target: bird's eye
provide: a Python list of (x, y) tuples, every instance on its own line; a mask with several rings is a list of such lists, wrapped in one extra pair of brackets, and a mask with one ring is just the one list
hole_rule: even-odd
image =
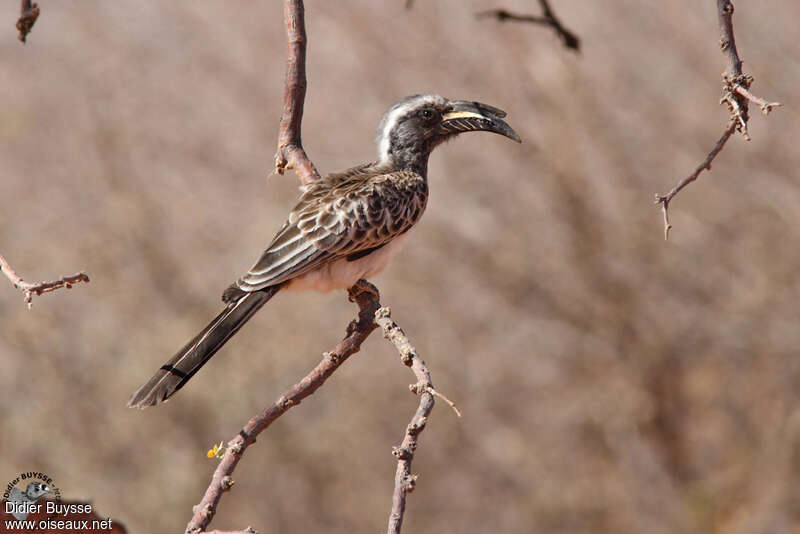
[(421, 115), (423, 119), (428, 120), (432, 119), (434, 117), (434, 113), (433, 110), (426, 108), (421, 111)]

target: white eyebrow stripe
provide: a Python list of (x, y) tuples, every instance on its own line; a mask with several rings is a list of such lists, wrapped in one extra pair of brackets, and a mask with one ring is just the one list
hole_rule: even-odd
[(381, 163), (385, 163), (389, 161), (390, 138), (390, 133), (395, 127), (400, 117), (405, 116), (412, 107), (415, 102), (408, 102), (390, 112), (383, 130), (381, 133), (381, 137), (379, 147), (379, 159)]
[(396, 126), (400, 118), (406, 115), (411, 110), (427, 104), (442, 103), (445, 99), (439, 95), (431, 94), (426, 95), (421, 95), (391, 110), (387, 116), (385, 124), (380, 134), (379, 143), (379, 164), (388, 163), (390, 159), (389, 151), (390, 147), (390, 133)]

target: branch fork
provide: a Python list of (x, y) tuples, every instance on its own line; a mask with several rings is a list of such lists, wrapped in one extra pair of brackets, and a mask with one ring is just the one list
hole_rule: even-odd
[[(360, 282), (349, 291), (349, 298), (359, 306), (358, 316), (347, 326), (345, 337), (331, 351), (323, 353), (322, 359), (310, 373), (288, 389), (275, 401), (250, 420), (228, 444), (200, 503), (193, 508), (193, 516), (186, 528), (187, 533), (196, 533), (205, 532), (215, 514), (217, 506), (224, 492), (230, 490), (234, 482), (232, 476), (236, 466), (249, 446), (255, 443), (257, 436), (292, 407), (299, 405), (302, 400), (315, 392), (349, 356), (359, 351), (362, 343), (376, 327), (373, 316), (380, 307), (377, 288), (365, 281)], [(364, 290), (367, 286), (372, 290)]]
[(484, 18), (489, 17), (497, 19), (500, 22), (512, 21), (530, 23), (551, 27), (560, 39), (565, 47), (576, 52), (580, 52), (580, 38), (575, 34), (566, 28), (557, 17), (549, 4), (548, 0), (539, 0), (540, 7), (542, 11), (542, 16), (530, 15), (521, 15), (512, 13), (504, 9), (497, 9), (476, 13), (476, 18)]
[(304, 8), (302, 0), (284, 0), (284, 11), (287, 41), (287, 58), (285, 84), (284, 106), (280, 124), (278, 145), (275, 157), (274, 172), (282, 175), (287, 168), (294, 170), (302, 184), (308, 184), (320, 179), (320, 175), (304, 150), (301, 139), (301, 126), (307, 82), (305, 68), (307, 40), (304, 16)]
[(434, 389), (429, 370), (403, 331), (391, 317), (391, 309), (380, 306), (378, 289), (367, 281), (359, 280), (348, 292), (349, 298), (359, 306), (358, 317), (347, 326), (345, 337), (333, 350), (324, 353), (321, 361), (310, 373), (285, 392), (274, 402), (253, 418), (227, 445), (201, 502), (193, 508), (193, 516), (186, 529), (186, 533), (195, 534), (205, 532), (215, 514), (217, 506), (223, 494), (231, 489), (235, 482), (231, 475), (245, 451), (270, 424), (319, 388), (348, 357), (359, 351), (361, 345), (376, 327), (381, 326), (385, 338), (391, 342), (401, 355), (401, 361), (410, 368), (418, 380), (409, 389), (420, 398), (419, 405), (405, 431), (401, 444), (391, 450), (398, 463), (388, 530), (388, 534), (399, 534), (405, 507), (406, 496), (414, 490), (418, 476), (411, 473), (411, 465), (418, 443), (419, 436), (424, 429), (434, 405), (434, 396), (442, 398), (458, 413), (454, 404)]

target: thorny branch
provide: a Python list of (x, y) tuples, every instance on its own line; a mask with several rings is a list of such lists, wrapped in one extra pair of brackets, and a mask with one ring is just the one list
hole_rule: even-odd
[(305, 28), (303, 0), (284, 0), (284, 11), (287, 41), (287, 60), (285, 80), (284, 108), (281, 118), (277, 151), (275, 157), (275, 172), (282, 175), (287, 168), (294, 169), (301, 182), (307, 184), (320, 179), (319, 173), (303, 149), (301, 138), (301, 126), (307, 82), (305, 68), (307, 38)]
[(70, 276), (66, 276), (54, 281), (46, 281), (35, 283), (25, 282), (11, 267), (2, 255), (0, 255), (0, 269), (16, 288), (20, 289), (25, 295), (24, 301), (30, 309), (32, 305), (32, 296), (36, 296), (59, 289), (63, 287), (69, 289), (75, 284), (81, 282), (89, 283), (90, 279), (83, 271)]
[[(410, 367), (418, 380), (409, 389), (420, 397), (419, 406), (406, 429), (404, 437), (399, 447), (393, 448), (393, 454), (398, 460), (388, 534), (399, 534), (401, 528), (407, 494), (413, 491), (417, 477), (411, 474), (411, 463), (417, 446), (419, 434), (423, 431), (434, 404), (434, 396), (442, 398), (461, 416), (454, 404), (434, 389), (428, 369), (402, 330), (391, 317), (390, 308), (380, 307), (378, 290), (371, 283), (361, 280), (349, 290), (349, 298), (360, 306), (358, 316), (348, 325), (344, 339), (330, 352), (324, 353), (321, 362), (306, 376), (287, 390), (272, 404), (268, 406), (256, 416), (228, 443), (202, 500), (194, 509), (193, 517), (187, 526), (186, 533), (203, 533), (215, 514), (217, 506), (224, 492), (230, 490), (234, 483), (232, 475), (246, 448), (254, 443), (259, 434), (290, 409), (315, 392), (349, 356), (359, 351), (361, 345), (377, 326), (381, 326), (384, 337), (394, 345), (400, 354), (402, 363)], [(253, 532), (249, 527), (242, 532)]]
[(542, 16), (526, 15), (520, 15), (512, 13), (504, 9), (491, 10), (477, 13), (475, 17), (484, 18), (488, 17), (495, 18), (500, 22), (511, 21), (523, 22), (543, 25), (551, 27), (562, 41), (565, 47), (576, 51), (580, 51), (580, 38), (572, 32), (566, 28), (556, 16), (549, 4), (548, 0), (538, 0), (543, 13)]
[(25, 44), (27, 36), (31, 31), (40, 13), (38, 4), (30, 2), (32, 0), (21, 0), (21, 5), (20, 16), (16, 24), (16, 27), (19, 32), (18, 39)]
[(322, 360), (309, 374), (285, 391), (276, 401), (265, 408), (247, 423), (241, 431), (228, 443), (222, 458), (201, 501), (194, 509), (193, 516), (186, 529), (186, 533), (195, 533), (204, 532), (214, 515), (221, 496), (233, 486), (232, 474), (247, 447), (255, 443), (257, 436), (278, 418), (317, 390), (349, 356), (359, 351), (362, 343), (376, 327), (374, 319), (376, 311), (380, 308), (378, 289), (362, 279), (348, 291), (350, 299), (359, 305), (358, 317), (347, 326), (345, 338), (331, 351), (323, 354)]
[(741, 133), (745, 140), (751, 140), (748, 131), (749, 111), (748, 106), (750, 101), (757, 104), (765, 115), (782, 104), (775, 102), (769, 102), (752, 94), (749, 90), (754, 77), (742, 73), (742, 62), (738, 55), (735, 40), (732, 21), (734, 9), (732, 0), (716, 0), (720, 35), (720, 48), (728, 59), (728, 65), (723, 75), (723, 94), (719, 104), (726, 103), (729, 113), (729, 121), (722, 135), (712, 150), (701, 164), (666, 195), (656, 194), (655, 204), (661, 204), (664, 220), (664, 235), (667, 240), (671, 226), (668, 212), (669, 204), (673, 197), (687, 185), (696, 180), (703, 170), (710, 170), (712, 162), (722, 149), (729, 138), (737, 131)]
[(400, 354), (402, 362), (411, 369), (418, 381), (410, 386), (410, 390), (420, 397), (419, 405), (408, 426), (400, 446), (393, 448), (393, 454), (398, 461), (390, 516), (388, 526), (388, 534), (399, 534), (401, 530), (407, 494), (413, 491), (416, 484), (417, 476), (411, 473), (411, 465), (417, 445), (419, 436), (424, 429), (434, 405), (434, 395), (443, 398), (460, 415), (454, 404), (434, 389), (428, 369), (403, 331), (391, 317), (391, 310), (387, 307), (382, 307), (375, 314), (375, 321), (382, 329), (384, 337), (393, 343)]

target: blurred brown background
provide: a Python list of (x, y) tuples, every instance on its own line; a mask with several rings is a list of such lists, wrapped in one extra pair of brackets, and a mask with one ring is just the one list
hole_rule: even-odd
[[(544, 27), (475, 19), (475, 12), (499, 6), (536, 14), (536, 2), (517, 0), (420, 0), (407, 12), (403, 1), (307, 1), (309, 87), (303, 131), (305, 145), (321, 172), (335, 171), (374, 158), (373, 131), (386, 106), (408, 94), (431, 91), (503, 107), (525, 143), (518, 146), (499, 136), (467, 135), (434, 153), (430, 166), (432, 196), (426, 215), (397, 261), (374, 283), (431, 368), (435, 382), (465, 413), (459, 420), (440, 402), (413, 464), (420, 481), (409, 501), (406, 532), (672, 533), (679, 532), (800, 533), (800, 246), (800, 167), (798, 103), (800, 2), (791, 0), (737, 1), (734, 25), (746, 72), (755, 76), (754, 92), (786, 104), (766, 120), (752, 107), (751, 143), (734, 137), (708, 173), (672, 202), (673, 234), (666, 243), (653, 193), (667, 191), (705, 156), (723, 129), (728, 112), (717, 104), (725, 60), (719, 51), (714, 1), (553, 1), (557, 13), (583, 40), (583, 54), (571, 53)], [(87, 499), (135, 532), (182, 532), (217, 463), (204, 455), (212, 443), (231, 438), (252, 414), (310, 369), (339, 338), (355, 310), (342, 294), (279, 295), (170, 404), (142, 412), (125, 408), (129, 394), (218, 311), (221, 290), (249, 267), (282, 222), (297, 193), (294, 175), (268, 178), (282, 102), (285, 43), (279, 2), (140, 1), (47, 2), (26, 46), (16, 42), (17, 2), (3, 2), (0, 56), (0, 251), (26, 279), (41, 280), (85, 269), (92, 284), (36, 298), (29, 312), (18, 292), (0, 280), (0, 404), (0, 482), (32, 469), (54, 477), (66, 499)], [(234, 491), (223, 498), (214, 528), (256, 527), (260, 532), (377, 532), (386, 527), (395, 462), (389, 451), (398, 442), (417, 402), (406, 387), (414, 379), (382, 337), (375, 334), (323, 389), (269, 429), (239, 465)]]

